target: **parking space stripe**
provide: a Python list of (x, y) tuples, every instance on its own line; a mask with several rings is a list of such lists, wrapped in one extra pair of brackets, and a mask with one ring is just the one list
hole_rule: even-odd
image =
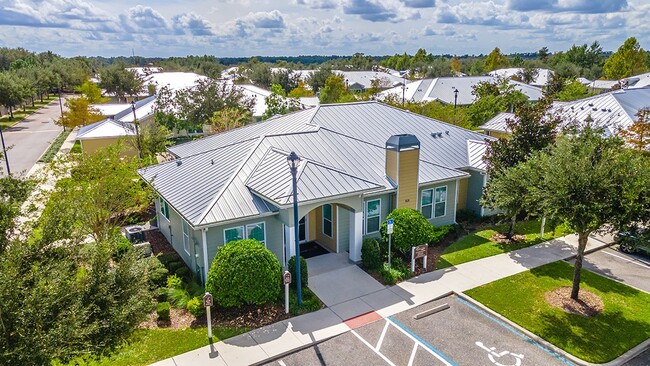
[(459, 366), (451, 360), (445, 355), (430, 344), (421, 338), (407, 327), (401, 323), (392, 316), (386, 318), (401, 331), (412, 339), (418, 344), (420, 345), (435, 357), (442, 361), (445, 365), (450, 366)]
[(412, 366), (412, 365), (414, 361), (418, 345), (419, 344), (415, 343), (409, 360), (408, 365), (408, 366)]
[(383, 342), (384, 337), (387, 332), (389, 326), (389, 322), (387, 320), (379, 339), (376, 347), (374, 348), (378, 351), (379, 351)]
[(388, 358), (378, 351), (363, 338), (354, 330), (351, 330), (351, 333), (357, 337), (360, 340), (369, 348), (378, 355), (391, 366), (397, 366), (392, 362), (388, 359)]
[(551, 355), (564, 363), (568, 365), (574, 366), (575, 365), (563, 357), (552, 351), (542, 346), (542, 345), (508, 325), (486, 313), (472, 304), (459, 297), (455, 297), (460, 303), (466, 306), (487, 318), (521, 338), (527, 342), (534, 345), (548, 354)]
[(646, 268), (650, 267), (650, 263), (648, 263), (642, 260), (638, 259), (631, 260), (628, 258), (611, 253), (607, 251), (603, 251), (603, 253), (607, 254), (614, 257), (619, 258), (625, 261)]
[(278, 361), (278, 362), (280, 366), (286, 366), (286, 364), (281, 360)]

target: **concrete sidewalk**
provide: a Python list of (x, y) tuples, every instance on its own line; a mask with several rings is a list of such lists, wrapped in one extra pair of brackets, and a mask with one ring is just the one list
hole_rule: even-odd
[[(564, 237), (512, 252), (498, 255), (427, 273), (394, 286), (385, 288), (315, 312), (296, 317), (277, 323), (152, 364), (158, 366), (221, 365), (242, 365), (259, 363), (267, 359), (279, 356), (351, 330), (344, 321), (373, 310), (383, 317), (387, 317), (422, 304), (451, 291), (460, 292), (549, 263), (570, 258), (576, 254), (577, 246), (577, 235), (569, 235)], [(612, 236), (593, 236), (588, 242), (587, 251), (593, 251), (609, 245), (612, 241)]]

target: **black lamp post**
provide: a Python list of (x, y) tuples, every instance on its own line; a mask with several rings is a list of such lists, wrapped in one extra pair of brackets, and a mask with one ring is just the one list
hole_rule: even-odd
[(293, 208), (294, 226), (295, 248), (296, 254), (295, 259), (297, 298), (298, 306), (301, 306), (302, 302), (301, 276), (300, 263), (299, 233), (298, 224), (299, 226), (298, 212), (297, 189), (297, 182), (296, 178), (298, 166), (301, 160), (296, 153), (292, 151), (287, 158), (287, 161), (289, 165), (292, 176), (293, 198)]
[(10, 177), (11, 174), (10, 167), (8, 159), (7, 152), (3, 135), (2, 131), (2, 127), (0, 124), (0, 139), (2, 143), (3, 155), (6, 165), (7, 169), (7, 173)]
[(458, 89), (454, 88), (454, 109), (456, 109), (457, 104), (457, 100), (459, 91)]
[[(60, 107), (61, 119), (63, 119), (63, 109), (62, 104), (61, 91), (61, 87), (58, 87), (58, 95), (59, 103)], [(65, 132), (66, 130), (65, 124), (64, 124), (63, 128)]]
[(136, 135), (136, 143), (138, 151), (139, 158), (142, 159), (141, 143), (140, 138), (138, 123), (136, 115), (136, 104), (134, 100), (132, 100), (131, 105), (134, 120), (133, 121), (135, 127)]

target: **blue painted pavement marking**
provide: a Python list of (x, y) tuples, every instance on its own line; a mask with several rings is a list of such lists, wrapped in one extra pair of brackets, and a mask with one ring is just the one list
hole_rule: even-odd
[(514, 334), (523, 339), (530, 344), (534, 345), (548, 354), (558, 359), (567, 365), (576, 366), (568, 360), (554, 352), (542, 346), (542, 345), (516, 330), (510, 326), (495, 318), (486, 313), (472, 304), (461, 298), (455, 297), (460, 303), (468, 307), (509, 331)]
[(418, 340), (423, 345), (441, 357), (450, 364), (454, 366), (459, 366), (444, 354), (416, 334), (407, 327), (401, 323), (392, 316), (387, 317), (397, 326), (404, 330), (414, 338)]

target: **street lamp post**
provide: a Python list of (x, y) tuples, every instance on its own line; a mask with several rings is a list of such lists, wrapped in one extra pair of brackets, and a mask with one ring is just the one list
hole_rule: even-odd
[[(60, 107), (61, 119), (63, 119), (63, 109), (62, 104), (61, 91), (61, 87), (58, 87), (58, 95), (59, 103)], [(66, 130), (66, 128), (64, 123), (63, 122), (63, 128), (65, 132)]]
[(136, 135), (136, 144), (138, 151), (139, 158), (142, 159), (142, 154), (140, 137), (139, 128), (139, 122), (137, 121), (136, 112), (136, 104), (134, 100), (132, 100), (131, 105), (134, 120), (133, 121), (135, 127)]
[(457, 101), (459, 90), (455, 88), (454, 89), (454, 110), (455, 110), (457, 105)]
[(2, 126), (0, 124), (0, 139), (2, 143), (3, 155), (6, 164), (7, 170), (7, 175), (11, 175), (10, 167), (8, 158), (7, 154), (7, 150), (6, 148), (2, 130)]
[(295, 266), (296, 277), (297, 299), (298, 306), (301, 306), (302, 302), (301, 276), (300, 261), (299, 234), (298, 224), (299, 226), (298, 213), (297, 188), (297, 182), (296, 178), (298, 166), (301, 160), (296, 153), (292, 151), (287, 158), (287, 161), (289, 165), (292, 176), (293, 198), (293, 208), (294, 226), (295, 248), (296, 255)]

